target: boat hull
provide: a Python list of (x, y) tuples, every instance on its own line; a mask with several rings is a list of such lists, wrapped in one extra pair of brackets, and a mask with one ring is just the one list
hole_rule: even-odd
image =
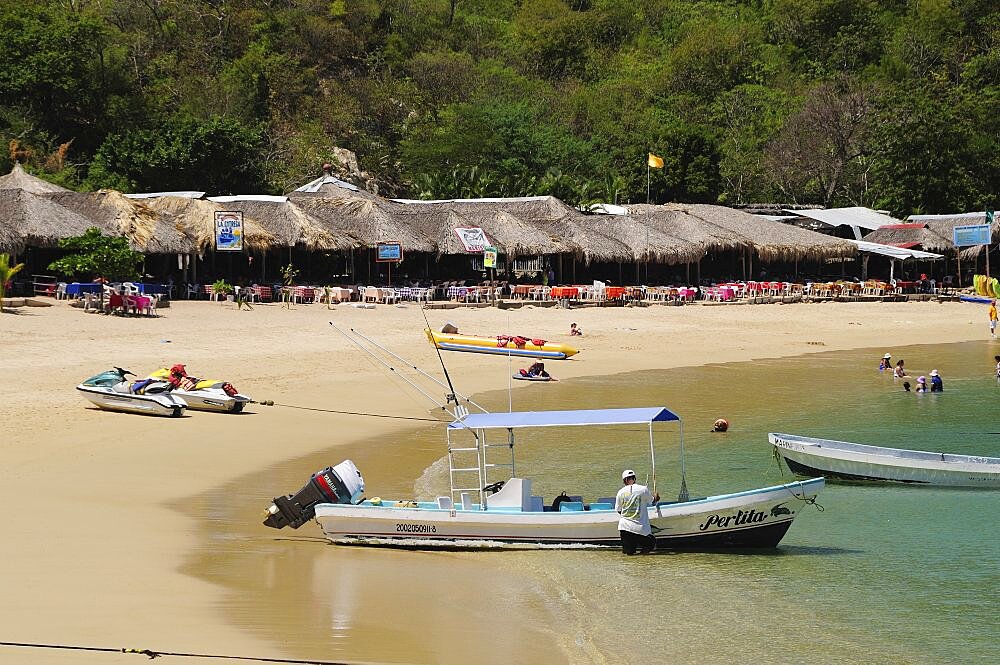
[(556, 360), (567, 359), (578, 353), (577, 349), (564, 344), (547, 343), (540, 345), (534, 344), (531, 340), (527, 340), (523, 345), (517, 345), (512, 341), (502, 341), (495, 337), (488, 337), (441, 333), (425, 330), (429, 341), (437, 348), (442, 350), (510, 356)]
[(169, 394), (137, 395), (122, 393), (114, 391), (109, 388), (86, 386), (76, 386), (83, 397), (101, 409), (111, 411), (167, 417), (180, 417), (188, 405), (180, 399)]
[[(316, 507), (316, 520), (332, 543), (424, 548), (474, 549), (479, 548), (619, 548), (618, 513), (609, 509), (557, 512), (527, 512), (505, 509), (481, 511), (474, 505), (471, 510), (437, 508), (435, 504), (421, 504), (417, 507), (375, 506), (366, 501), (360, 505), (322, 504)], [(675, 503), (662, 503), (648, 510), (658, 550), (715, 550), (775, 548), (801, 508), (814, 499), (825, 482), (821, 478), (772, 487)]]
[(939, 486), (993, 488), (1000, 487), (1000, 459), (941, 453), (887, 448), (784, 434), (770, 433), (769, 440), (779, 455), (794, 474), (805, 476), (821, 475), (829, 479), (850, 482), (868, 482)]
[(241, 412), (246, 404), (252, 400), (248, 397), (241, 394), (230, 396), (220, 389), (186, 391), (174, 389), (172, 394), (182, 399), (190, 410), (236, 413)]

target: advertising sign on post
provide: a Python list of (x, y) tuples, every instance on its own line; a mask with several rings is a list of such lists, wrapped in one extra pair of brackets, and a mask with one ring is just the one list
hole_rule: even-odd
[(990, 224), (982, 224), (976, 225), (956, 226), (953, 230), (953, 242), (956, 247), (983, 245), (987, 245), (991, 243)]
[(486, 237), (483, 229), (478, 227), (457, 227), (455, 230), (467, 252), (472, 253), (482, 253), (487, 248), (491, 246), (491, 244)]
[(215, 219), (215, 251), (243, 251), (243, 213), (239, 211), (216, 211), (214, 215)]
[(484, 258), (483, 262), (484, 268), (488, 268), (491, 269), (496, 267), (498, 251), (495, 247), (486, 247), (484, 250)]
[(376, 262), (399, 262), (403, 260), (403, 256), (400, 242), (381, 242), (377, 244)]

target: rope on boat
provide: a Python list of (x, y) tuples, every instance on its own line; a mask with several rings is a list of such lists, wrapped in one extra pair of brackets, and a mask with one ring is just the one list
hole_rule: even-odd
[(443, 421), (433, 418), (395, 415), (364, 412), (358, 412), (311, 407), (278, 403), (268, 400), (262, 401), (250, 401), (253, 403), (268, 406), (273, 406), (338, 414), (380, 418), (443, 423)]
[(28, 648), (113, 653), (136, 654), (144, 655), (151, 659), (164, 656), (170, 656), (188, 658), (206, 658), (302, 665), (348, 665), (342, 661), (261, 657), (162, 651), (156, 651), (149, 649), (99, 647), (88, 646), (41, 643), (32, 643), (0, 641), (0, 646)]
[[(818, 495), (812, 497), (811, 499), (805, 496), (804, 492), (800, 495), (796, 493), (793, 489), (788, 488), (793, 497), (809, 505), (815, 506), (819, 512), (824, 512), (825, 508), (817, 502)], [(772, 455), (778, 467), (780, 475), (784, 478), (783, 468), (781, 463), (782, 459), (778, 451), (777, 447), (772, 447)]]

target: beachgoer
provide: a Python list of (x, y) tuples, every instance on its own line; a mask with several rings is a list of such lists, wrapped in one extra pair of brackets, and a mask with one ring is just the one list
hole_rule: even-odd
[(923, 376), (919, 376), (917, 379), (917, 385), (915, 391), (919, 393), (922, 392), (927, 392), (928, 390), (926, 382), (926, 378)]
[(575, 322), (571, 323), (570, 332), (570, 336), (583, 336), (582, 329), (578, 327)]
[(623, 486), (616, 495), (615, 509), (621, 516), (618, 525), (624, 554), (629, 555), (635, 554), (637, 549), (643, 554), (649, 554), (655, 547), (655, 539), (652, 535), (648, 514), (648, 506), (657, 503), (660, 498), (658, 494), (653, 495), (646, 486), (637, 484), (635, 471), (628, 469), (622, 472)]
[(904, 381), (903, 384), (903, 388), (905, 392), (910, 392), (911, 390), (911, 385), (909, 381)]
[(529, 367), (527, 371), (527, 375), (533, 377), (542, 377), (549, 378), (550, 376), (546, 370), (545, 371), (544, 363), (540, 362), (535, 362)]
[(998, 320), (998, 314), (996, 304), (996, 300), (992, 300), (990, 306), (988, 314), (990, 322), (990, 330), (991, 336), (994, 340), (996, 337), (996, 328)]
[(894, 378), (901, 378), (907, 375), (904, 369), (904, 362), (901, 358), (896, 364), (893, 374)]
[(930, 392), (943, 392), (943, 382), (937, 369), (933, 369), (930, 374)]
[(996, 355), (995, 358), (997, 364), (996, 365), (996, 375), (999, 380), (1000, 378), (1000, 355)]
[(886, 352), (880, 362), (879, 369), (880, 372), (892, 368), (891, 361), (891, 354)]

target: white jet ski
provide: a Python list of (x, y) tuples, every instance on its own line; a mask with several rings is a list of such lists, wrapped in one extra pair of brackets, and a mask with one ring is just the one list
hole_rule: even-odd
[[(172, 394), (183, 399), (189, 409), (198, 410), (235, 413), (241, 412), (246, 404), (253, 401), (250, 397), (239, 393), (229, 382), (215, 379), (201, 379), (188, 376), (184, 373), (176, 378)], [(184, 365), (175, 365), (174, 368), (161, 368), (151, 373), (147, 378), (162, 381), (171, 382), (172, 372), (175, 368), (180, 368), (183, 373)]]
[(180, 417), (188, 405), (181, 398), (171, 394), (169, 382), (154, 380), (129, 381), (126, 376), (135, 374), (117, 367), (87, 379), (77, 386), (83, 397), (103, 410), (172, 417)]

